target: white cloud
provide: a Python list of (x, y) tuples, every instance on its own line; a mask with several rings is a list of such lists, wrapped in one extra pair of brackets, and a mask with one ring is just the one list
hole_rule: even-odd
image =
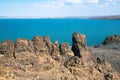
[(112, 2), (120, 2), (120, 0), (107, 0), (105, 1)]
[(46, 1), (38, 3), (36, 3), (32, 4), (36, 7), (41, 8), (41, 7), (48, 8), (54, 8), (67, 7), (79, 7), (83, 6), (81, 7), (85, 6), (89, 6), (90, 8), (90, 4), (92, 6), (98, 7), (102, 7), (101, 6), (103, 7), (110, 6), (115, 6), (120, 4), (120, 2), (119, 4), (120, 0), (107, 0), (103, 1), (99, 0), (54, 0), (50, 1), (46, 0)]
[(83, 1), (81, 0), (63, 0), (63, 2), (67, 2), (75, 4), (73, 3), (81, 3)]
[(99, 0), (85, 0), (85, 2), (90, 3), (99, 3)]
[(64, 3), (60, 1), (59, 2), (57, 1), (47, 1), (43, 3), (33, 3), (34, 6), (40, 8), (44, 8), (42, 7), (47, 8), (57, 8), (65, 5), (64, 4)]

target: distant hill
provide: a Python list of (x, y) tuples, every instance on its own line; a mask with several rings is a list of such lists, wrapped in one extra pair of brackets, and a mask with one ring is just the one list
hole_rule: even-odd
[(91, 17), (91, 19), (107, 19), (116, 20), (120, 20), (120, 15), (115, 15), (117, 16), (99, 16)]
[[(114, 15), (110, 16), (74, 16), (60, 17), (45, 17), (46, 20), (47, 19), (105, 19), (116, 20), (120, 20), (120, 15)], [(45, 19), (43, 17), (41, 17), (29, 16), (24, 17), (18, 16), (14, 17), (6, 16), (0, 16), (0, 18), (4, 19), (11, 18), (16, 18), (14, 19), (19, 18), (25, 18), (30, 19), (39, 18), (42, 19), (40, 18)]]

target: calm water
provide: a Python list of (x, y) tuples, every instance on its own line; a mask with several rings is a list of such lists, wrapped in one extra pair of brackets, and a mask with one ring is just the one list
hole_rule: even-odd
[(115, 34), (120, 34), (120, 20), (94, 20), (76, 19), (0, 19), (0, 42), (7, 39), (11, 39), (15, 41), (17, 37), (18, 38), (21, 38), (32, 39), (33, 36), (46, 36), (46, 35), (50, 36), (52, 42), (53, 40), (53, 42), (58, 39), (59, 43), (64, 42), (69, 42), (69, 44), (72, 44), (71, 37), (72, 39), (72, 33), (75, 32), (79, 32), (83, 34), (86, 34), (87, 38), (87, 43), (89, 46), (96, 45), (102, 42), (105, 38), (107, 36)]

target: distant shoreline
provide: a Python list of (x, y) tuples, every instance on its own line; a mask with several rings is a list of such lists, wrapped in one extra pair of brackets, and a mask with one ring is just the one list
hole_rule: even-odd
[(89, 16), (75, 17), (70, 17), (72, 16), (68, 17), (8, 17), (0, 16), (0, 19), (85, 19), (98, 20), (120, 20), (120, 15), (116, 15), (118, 16)]

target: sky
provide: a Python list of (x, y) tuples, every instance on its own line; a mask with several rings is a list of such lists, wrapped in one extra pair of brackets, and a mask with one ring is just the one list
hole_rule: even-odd
[(116, 15), (120, 15), (120, 0), (0, 0), (0, 17), (31, 17), (43, 17), (41, 18), (48, 17), (73, 17), (90, 16), (103, 16)]

